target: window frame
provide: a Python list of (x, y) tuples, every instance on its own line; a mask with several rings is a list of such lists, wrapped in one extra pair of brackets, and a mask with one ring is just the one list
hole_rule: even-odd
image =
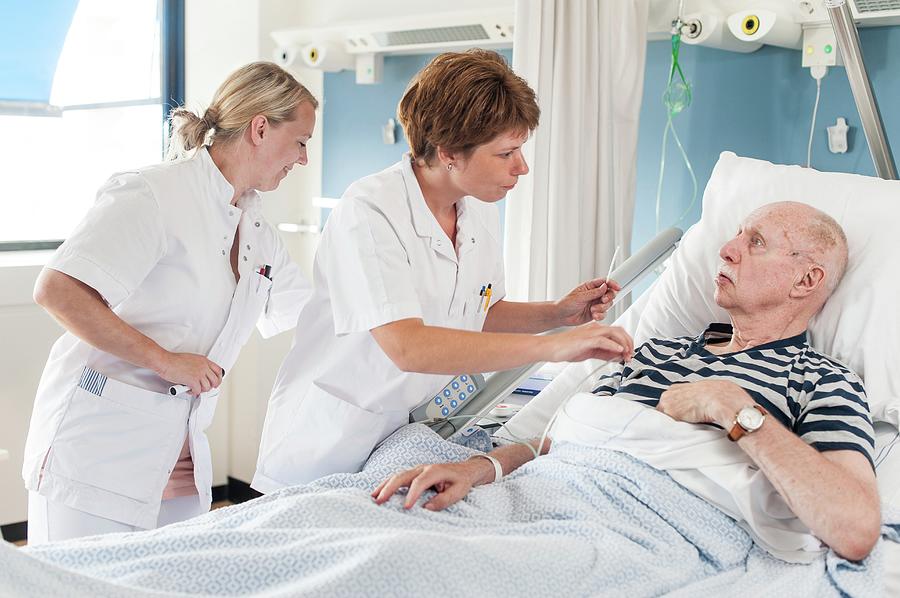
[[(134, 105), (161, 104), (163, 108), (163, 127), (169, 113), (174, 108), (183, 105), (185, 96), (185, 0), (161, 0), (160, 39), (161, 46), (160, 53), (161, 97), (151, 100), (143, 100), (136, 102), (110, 102), (67, 107), (67, 109), (99, 109), (125, 105)], [(0, 252), (54, 250), (64, 243), (63, 239), (51, 239), (47, 240), (0, 241)], [(163, 146), (160, 150), (161, 156), (165, 149)]]

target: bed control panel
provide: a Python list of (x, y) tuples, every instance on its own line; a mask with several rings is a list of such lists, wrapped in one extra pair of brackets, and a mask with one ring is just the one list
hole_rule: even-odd
[(455, 377), (442, 389), (427, 401), (412, 411), (410, 415), (410, 422), (449, 417), (455, 413), (481, 391), (484, 386), (485, 380), (481, 374), (462, 374)]

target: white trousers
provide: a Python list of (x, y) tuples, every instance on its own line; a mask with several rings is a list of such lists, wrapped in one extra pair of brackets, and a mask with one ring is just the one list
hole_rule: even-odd
[[(140, 531), (141, 528), (90, 514), (47, 499), (36, 492), (29, 491), (27, 541), (29, 545), (37, 545), (43, 543), (100, 534)], [(198, 495), (178, 497), (162, 501), (157, 523), (157, 527), (189, 519), (203, 514), (208, 511), (201, 506)]]

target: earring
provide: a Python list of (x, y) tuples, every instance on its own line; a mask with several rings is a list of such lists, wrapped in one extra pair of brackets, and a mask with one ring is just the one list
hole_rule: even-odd
[(453, 167), (453, 165), (452, 163), (448, 163), (447, 166), (447, 170), (448, 172), (452, 171)]

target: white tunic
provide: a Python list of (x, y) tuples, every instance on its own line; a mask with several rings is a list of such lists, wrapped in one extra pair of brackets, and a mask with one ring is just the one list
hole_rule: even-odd
[(402, 372), (382, 351), (369, 330), (402, 319), (421, 318), (426, 325), (481, 331), (486, 313), (481, 291), (490, 283), (492, 305), (505, 296), (498, 212), (497, 207), (467, 196), (457, 203), (457, 245), (455, 249), (427, 206), (407, 157), (396, 165), (352, 184), (328, 219), (314, 262), (314, 295), (300, 313), (294, 345), (280, 369), (268, 408), (253, 487), (264, 492), (338, 472), (357, 472), (376, 444), (408, 421), (409, 411), (429, 398), (449, 381), (449, 376)]
[[(115, 175), (100, 189), (95, 205), (46, 266), (76, 278), (98, 291), (119, 317), (169, 351), (203, 354), (229, 371), (256, 323), (267, 337), (293, 326), (302, 303), (309, 298), (310, 288), (273, 229), (262, 217), (259, 194), (252, 190), (239, 199), (238, 208), (229, 204), (235, 191), (215, 165), (205, 148), (192, 158)], [(205, 393), (198, 399), (166, 394), (170, 383), (151, 372), (96, 349), (68, 332), (54, 344), (37, 392), (25, 453), (23, 472), (26, 487), (52, 500), (92, 514), (144, 528), (155, 527), (162, 493), (188, 433), (200, 501), (210, 502), (212, 475), (210, 452), (204, 431), (211, 422), (219, 391)], [(236, 284), (229, 257), (238, 228), (240, 282)], [(258, 273), (265, 265), (271, 266), (271, 281)]]

